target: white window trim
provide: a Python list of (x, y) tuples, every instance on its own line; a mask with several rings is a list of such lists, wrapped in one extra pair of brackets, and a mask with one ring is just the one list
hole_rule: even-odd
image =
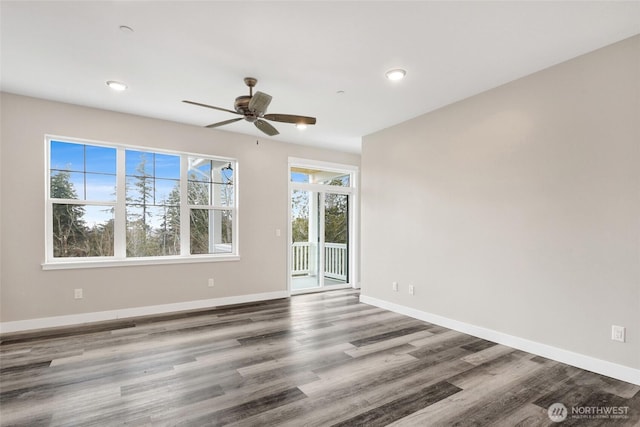
[[(45, 216), (44, 221), (45, 241), (44, 262), (40, 264), (43, 270), (114, 267), (171, 264), (234, 261), (240, 261), (239, 244), (239, 226), (238, 211), (239, 183), (238, 162), (235, 158), (133, 145), (100, 141), (47, 134), (44, 139), (45, 165)], [(126, 257), (126, 203), (124, 191), (126, 187), (125, 150), (135, 150), (180, 156), (180, 182), (181, 196), (180, 200), (181, 230), (180, 236), (181, 246), (181, 255), (154, 257)], [(77, 199), (50, 199), (51, 140), (112, 148), (116, 148), (116, 201), (89, 201)], [(53, 257), (53, 242), (51, 226), (52, 208), (54, 203), (86, 205), (111, 205), (115, 207), (114, 218), (114, 257), (57, 258)], [(201, 157), (212, 160), (234, 163), (234, 206), (229, 207), (189, 205), (186, 199), (188, 181), (187, 160), (189, 156)], [(212, 209), (230, 211), (233, 219), (233, 231), (232, 252), (220, 254), (190, 254), (190, 226), (189, 217), (191, 208)]]

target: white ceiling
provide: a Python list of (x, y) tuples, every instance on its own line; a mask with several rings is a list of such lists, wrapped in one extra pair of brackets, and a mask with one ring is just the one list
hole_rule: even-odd
[[(45, 2), (1, 1), (1, 87), (4, 91), (202, 126), (235, 117), (227, 113), (184, 104), (179, 101), (186, 99), (232, 109), (235, 96), (248, 94), (242, 78), (250, 75), (259, 79), (257, 89), (274, 96), (268, 112), (317, 116), (318, 124), (300, 132), (291, 124), (274, 123), (281, 133), (274, 139), (359, 153), (362, 136), (390, 126), (601, 47), (640, 33), (640, 2), (588, 1), (505, 2), (349, 1), (192, 1), (108, 1)], [(267, 138), (245, 121), (223, 127), (227, 130)], [(408, 77), (399, 83), (385, 80), (384, 71), (396, 67), (406, 68)], [(106, 80), (120, 80), (129, 84), (129, 90), (120, 94), (106, 88)], [(129, 34), (118, 29), (123, 24), (135, 30)]]

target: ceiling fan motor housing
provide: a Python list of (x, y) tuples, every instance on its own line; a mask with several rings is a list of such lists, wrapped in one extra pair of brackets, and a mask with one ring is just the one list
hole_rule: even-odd
[(248, 106), (252, 96), (243, 95), (245, 96), (240, 96), (235, 99), (234, 107), (237, 112), (244, 115), (246, 120), (250, 122), (255, 122), (259, 118), (258, 115), (251, 111)]

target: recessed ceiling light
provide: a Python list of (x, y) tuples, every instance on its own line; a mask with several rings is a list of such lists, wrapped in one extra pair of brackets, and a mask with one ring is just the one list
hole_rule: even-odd
[(395, 81), (402, 80), (406, 75), (406, 71), (403, 69), (398, 69), (400, 68), (396, 69), (393, 69), (386, 72), (385, 75), (389, 80)]
[(344, 95), (345, 93), (345, 91), (343, 90), (340, 90), (336, 91), (336, 94), (339, 95)]
[(124, 25), (122, 25), (118, 28), (124, 33), (125, 33), (129, 34), (134, 32), (134, 31), (131, 27)]
[(107, 81), (106, 83), (112, 90), (119, 91), (123, 91), (127, 89), (127, 85), (124, 83), (116, 81)]
[(306, 129), (307, 127), (307, 125), (303, 123), (299, 123), (295, 125), (297, 129), (302, 130)]

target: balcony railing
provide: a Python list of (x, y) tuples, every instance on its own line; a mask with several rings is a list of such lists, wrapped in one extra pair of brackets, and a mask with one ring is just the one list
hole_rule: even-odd
[[(325, 257), (324, 273), (325, 277), (340, 280), (347, 280), (348, 259), (347, 254), (347, 245), (339, 243), (325, 243), (325, 249), (324, 253)], [(295, 242), (292, 246), (292, 276), (298, 276), (307, 275), (314, 271), (314, 257), (311, 250), (311, 244), (308, 242)]]
[(292, 245), (292, 275), (295, 276), (305, 275), (309, 274), (309, 249), (310, 243), (306, 242), (294, 242)]

